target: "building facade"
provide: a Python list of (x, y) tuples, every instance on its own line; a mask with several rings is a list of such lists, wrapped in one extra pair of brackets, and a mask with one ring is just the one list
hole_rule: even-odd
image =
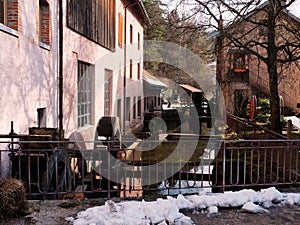
[[(251, 46), (250, 50), (233, 44), (229, 40), (225, 38), (222, 44), (223, 45), (221, 54), (219, 53), (222, 59), (221, 72), (221, 84), (227, 110), (235, 115), (244, 117), (245, 111), (244, 109), (250, 101), (252, 95), (259, 97), (269, 97), (270, 93), (269, 84), (269, 75), (266, 63), (251, 52)], [(257, 52), (263, 57), (267, 57), (267, 52), (263, 44), (267, 42), (267, 27), (263, 25), (267, 19), (266, 10), (269, 4), (266, 2), (248, 15), (246, 19), (253, 22), (241, 21), (227, 27), (229, 33), (237, 38), (243, 44), (249, 43), (249, 45), (253, 44), (253, 50)], [(300, 109), (296, 107), (300, 100), (300, 91), (298, 87), (300, 86), (300, 69), (299, 65), (300, 61), (283, 64), (277, 61), (278, 83), (278, 90), (284, 101), (284, 105), (296, 113), (300, 113)], [(299, 36), (300, 23), (300, 19), (287, 11), (283, 10), (277, 19), (276, 32), (276, 40), (277, 44), (282, 46), (286, 43), (297, 43)], [(278, 54), (278, 58), (282, 58), (285, 53), (281, 50)], [(294, 34), (287, 29), (294, 30)], [(298, 54), (296, 50), (294, 53)]]
[(58, 28), (57, 15), (58, 1), (34, 0), (36, 1), (14, 0), (0, 0), (0, 75), (1, 79), (0, 102), (1, 113), (0, 126), (0, 132), (6, 134), (10, 132), (10, 121), (14, 121), (14, 131), (17, 133), (28, 133), (28, 127), (57, 127), (57, 86), (58, 56), (58, 43), (57, 34)]
[[(71, 0), (62, 0), (63, 5), (63, 58), (62, 62), (63, 68), (63, 127), (66, 139), (74, 133), (79, 133), (84, 140), (94, 140), (97, 123), (104, 116), (119, 116), (122, 131), (142, 119), (142, 108), (138, 110), (138, 102), (143, 100), (142, 70), (143, 66), (143, 27), (150, 23), (142, 2), (135, 0), (91, 0), (87, 1)], [(36, 0), (32, 1), (18, 0), (0, 0), (0, 74), (2, 87), (0, 91), (0, 105), (2, 112), (0, 127), (0, 133), (10, 133), (10, 121), (14, 121), (14, 132), (19, 133), (28, 133), (28, 127), (43, 127), (58, 128), (59, 113), (58, 109), (59, 103), (59, 26), (58, 17), (59, 1), (49, 0)]]
[(143, 27), (149, 24), (148, 16), (141, 2), (136, 0), (132, 1), (91, 0), (83, 4), (80, 0), (66, 0), (65, 14), (67, 19), (64, 23), (64, 108), (64, 120), (66, 135), (70, 135), (74, 132), (79, 132), (82, 136), (84, 140), (94, 140), (95, 132), (95, 128), (99, 120), (104, 116), (119, 116), (120, 131), (125, 131), (139, 122), (142, 118), (143, 113), (138, 102), (143, 100), (142, 76), (143, 60)]

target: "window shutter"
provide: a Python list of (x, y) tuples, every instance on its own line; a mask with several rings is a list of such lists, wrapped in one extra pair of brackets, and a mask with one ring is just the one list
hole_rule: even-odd
[(4, 0), (0, 0), (0, 23), (4, 24)]
[(118, 30), (118, 43), (120, 48), (122, 48), (123, 44), (123, 16), (120, 12), (118, 15), (118, 27), (119, 25)]
[(87, 1), (77, 0), (68, 0), (68, 26), (81, 34), (86, 37), (107, 48), (114, 51), (115, 45), (116, 34), (115, 27), (116, 20), (115, 9), (115, 0), (91, 0)]

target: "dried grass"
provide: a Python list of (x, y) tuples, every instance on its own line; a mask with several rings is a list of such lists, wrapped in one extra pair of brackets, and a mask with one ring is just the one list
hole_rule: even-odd
[(20, 217), (25, 215), (28, 211), (28, 203), (26, 197), (25, 189), (23, 183), (20, 181), (16, 179), (10, 178), (0, 178), (0, 219), (8, 219)]

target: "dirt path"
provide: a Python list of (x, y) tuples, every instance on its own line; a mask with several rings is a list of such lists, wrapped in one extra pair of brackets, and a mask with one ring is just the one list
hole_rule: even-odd
[(283, 207), (277, 206), (277, 207), (269, 209), (270, 213), (256, 214), (247, 213), (243, 212), (239, 209), (221, 209), (218, 214), (212, 217), (209, 217), (205, 214), (196, 214), (186, 213), (186, 215), (191, 217), (195, 224), (200, 225), (239, 225), (243, 224), (260, 225), (268, 225), (272, 224), (281, 225), (300, 225), (300, 206), (294, 206), (290, 208), (288, 207)]

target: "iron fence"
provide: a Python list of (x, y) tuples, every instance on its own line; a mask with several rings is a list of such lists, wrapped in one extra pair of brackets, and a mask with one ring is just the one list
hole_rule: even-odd
[(277, 133), (265, 127), (261, 126), (258, 125), (252, 122), (247, 119), (243, 119), (236, 116), (228, 112), (226, 113), (227, 117), (227, 125), (235, 132), (236, 132), (239, 137), (246, 139), (278, 139), (280, 140), (287, 139), (287, 137)]
[[(197, 193), (204, 188), (210, 188), (214, 191), (221, 191), (238, 189), (247, 187), (252, 188), (259, 188), (267, 186), (294, 185), (300, 185), (300, 169), (299, 162), (300, 140), (251, 140), (247, 141), (199, 140), (164, 141), (160, 142), (154, 141), (139, 141), (128, 143), (124, 142), (118, 143), (107, 141), (77, 143), (73, 142), (31, 141), (22, 141), (16, 139), (1, 141), (1, 175), (5, 170), (9, 171), (9, 175), (23, 181), (26, 187), (28, 198), (33, 199), (59, 198), (94, 197), (140, 197), (148, 195), (170, 195), (182, 193)], [(90, 146), (83, 149), (82, 146)]]

